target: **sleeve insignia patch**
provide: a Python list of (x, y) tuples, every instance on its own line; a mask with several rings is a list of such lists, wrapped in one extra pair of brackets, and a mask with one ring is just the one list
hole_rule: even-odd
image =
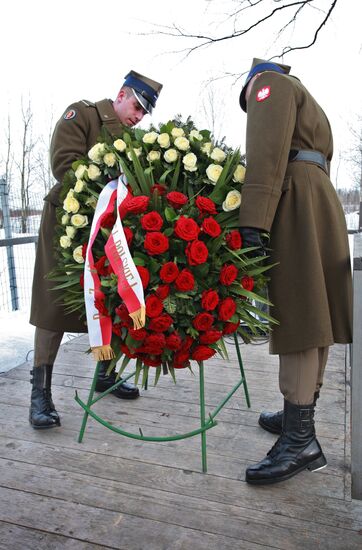
[(271, 87), (269, 86), (265, 86), (258, 90), (256, 96), (256, 100), (257, 102), (261, 102), (267, 99), (271, 94)]
[(64, 120), (70, 120), (76, 117), (76, 111), (73, 109), (72, 109), (68, 111), (63, 115)]

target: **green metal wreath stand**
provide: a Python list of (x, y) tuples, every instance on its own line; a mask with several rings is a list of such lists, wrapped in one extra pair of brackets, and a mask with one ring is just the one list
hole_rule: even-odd
[(109, 423), (92, 411), (92, 406), (123, 382), (133, 377), (136, 373), (134, 372), (124, 377), (107, 390), (103, 392), (93, 399), (99, 368), (99, 363), (97, 363), (88, 398), (87, 403), (83, 402), (79, 397), (76, 390), (75, 401), (85, 410), (78, 439), (79, 444), (82, 442), (87, 422), (89, 416), (107, 428), (121, 435), (135, 439), (144, 441), (161, 442), (174, 441), (188, 438), (200, 434), (201, 436), (201, 447), (202, 469), (203, 473), (207, 472), (206, 431), (217, 425), (215, 418), (239, 387), (243, 385), (247, 405), (250, 409), (250, 399), (241, 356), (240, 348), (236, 334), (234, 334), (234, 339), (238, 360), (241, 375), (240, 379), (233, 388), (213, 411), (209, 414), (207, 420), (205, 412), (204, 375), (204, 366), (202, 361), (199, 365), (199, 382), (200, 404), (200, 427), (192, 431), (172, 436), (160, 437), (144, 436), (140, 427), (139, 434), (131, 433), (116, 427)]

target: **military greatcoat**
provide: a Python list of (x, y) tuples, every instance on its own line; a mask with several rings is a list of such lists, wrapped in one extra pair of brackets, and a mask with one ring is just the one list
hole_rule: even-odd
[(339, 200), (328, 174), (316, 164), (304, 161), (289, 162), (289, 151), (294, 150), (312, 150), (322, 152), (330, 163), (332, 157), (333, 143), (331, 130), (327, 117), (316, 101), (297, 78), (274, 72), (264, 72), (254, 81), (247, 107), (246, 160), (247, 166), (240, 213), (240, 226), (263, 229), (271, 233), (271, 262), (279, 264), (270, 271), (269, 297), (274, 306), (271, 312), (281, 324), (272, 330), (270, 345), (271, 353), (284, 354), (351, 341), (352, 327), (352, 288), (348, 238), (344, 214)]
[(90, 149), (97, 142), (103, 124), (114, 135), (119, 135), (121, 126), (113, 108), (112, 100), (103, 100), (96, 103), (81, 101), (70, 105), (57, 123), (52, 138), (50, 152), (51, 167), (54, 177), (58, 181), (45, 198), (40, 228), (34, 272), (30, 323), (40, 328), (62, 332), (87, 332), (84, 317), (80, 319), (79, 313), (66, 314), (62, 306), (57, 300), (60, 296), (59, 292), (51, 289), (57, 284), (44, 277), (56, 266), (56, 260), (54, 254), (54, 244), (56, 220), (56, 207), (61, 205), (60, 197), (61, 183), (66, 172), (75, 160), (85, 157)]

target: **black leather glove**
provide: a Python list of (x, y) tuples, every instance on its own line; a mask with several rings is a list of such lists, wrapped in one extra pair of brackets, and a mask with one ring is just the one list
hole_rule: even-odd
[(253, 257), (261, 256), (266, 255), (267, 251), (267, 246), (269, 243), (269, 233), (264, 230), (248, 227), (239, 227), (239, 231), (242, 239), (242, 248), (258, 247), (258, 249), (248, 252), (248, 256)]

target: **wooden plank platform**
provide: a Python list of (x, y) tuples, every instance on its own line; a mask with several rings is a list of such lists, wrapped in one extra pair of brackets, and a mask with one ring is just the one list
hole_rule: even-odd
[[(32, 429), (28, 422), (29, 382), (29, 364), (24, 364), (0, 376), (0, 550), (55, 549), (189, 550), (268, 549), (362, 549), (362, 501), (351, 500), (350, 473), (349, 370), (345, 365), (345, 346), (335, 346), (331, 349), (325, 383), (316, 414), (318, 436), (328, 460), (328, 467), (318, 472), (304, 472), (286, 482), (267, 487), (253, 487), (244, 482), (245, 467), (263, 458), (276, 438), (257, 426), (260, 409), (275, 410), (282, 404), (278, 388), (278, 357), (268, 355), (268, 345), (264, 340), (258, 345), (240, 346), (251, 398), (251, 409), (247, 408), (242, 388), (238, 390), (217, 417), (218, 425), (207, 432), (208, 473), (203, 475), (201, 465), (200, 436), (176, 442), (144, 442), (119, 436), (89, 418), (83, 444), (77, 442), (83, 411), (74, 400), (75, 388), (86, 401), (94, 369), (93, 359), (84, 353), (88, 346), (87, 337), (81, 336), (62, 346), (54, 370), (53, 397), (62, 420), (62, 427), (44, 431)], [(135, 433), (140, 429), (148, 436), (172, 435), (199, 428), (198, 377), (179, 370), (177, 385), (168, 377), (162, 377), (156, 388), (151, 385), (136, 401), (123, 401), (109, 395), (94, 406), (94, 410), (117, 426)], [(228, 347), (230, 362), (215, 358), (205, 364), (207, 410), (211, 412), (238, 380), (239, 373), (235, 351), (231, 340)]]

